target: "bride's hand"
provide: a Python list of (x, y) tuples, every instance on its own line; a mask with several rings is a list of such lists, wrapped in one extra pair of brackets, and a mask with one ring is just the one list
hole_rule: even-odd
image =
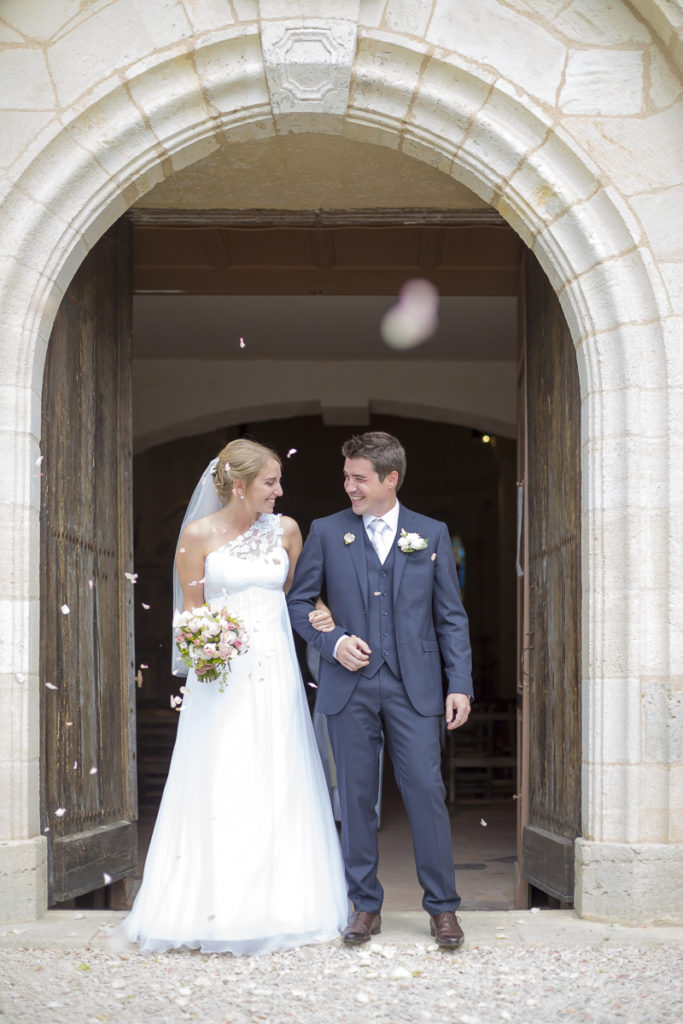
[(309, 621), (316, 630), (323, 632), (329, 632), (335, 628), (335, 623), (333, 618), (329, 609), (319, 597), (316, 602), (315, 610), (309, 613)]

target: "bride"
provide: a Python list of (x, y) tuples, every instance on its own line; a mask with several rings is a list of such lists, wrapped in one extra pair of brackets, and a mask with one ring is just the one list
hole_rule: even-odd
[[(348, 905), (339, 843), (295, 652), (285, 599), (303, 541), (295, 520), (273, 514), (276, 499), (282, 496), (280, 460), (274, 452), (250, 440), (238, 439), (227, 444), (199, 483), (185, 517), (175, 557), (184, 610), (219, 600), (244, 623), (249, 649), (231, 661), (225, 685), (201, 680), (192, 668), (188, 674), (169, 773), (144, 870), (142, 886), (121, 932), (146, 953), (184, 946), (209, 952), (229, 951), (235, 954), (261, 954), (335, 938), (346, 923)], [(326, 612), (312, 612), (317, 628), (326, 628)]]

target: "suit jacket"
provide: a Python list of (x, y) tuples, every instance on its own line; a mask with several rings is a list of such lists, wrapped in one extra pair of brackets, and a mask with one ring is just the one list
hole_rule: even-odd
[[(414, 708), (423, 715), (443, 714), (443, 666), (449, 691), (472, 695), (471, 656), (467, 616), (462, 604), (455, 561), (446, 524), (400, 507), (396, 543), (402, 530), (418, 533), (429, 542), (425, 549), (406, 553), (397, 548), (394, 557), (393, 596), (397, 646), (402, 680)], [(368, 639), (368, 604), (374, 597), (369, 593), (363, 518), (348, 509), (313, 522), (298, 562), (288, 601), (291, 623), (299, 635), (321, 654), (316, 709), (330, 715), (344, 708), (361, 674), (346, 670), (332, 655), (338, 638), (346, 633)], [(313, 629), (307, 617), (320, 593), (324, 596), (337, 626), (327, 634)], [(349, 544), (344, 538), (351, 533), (355, 539)]]

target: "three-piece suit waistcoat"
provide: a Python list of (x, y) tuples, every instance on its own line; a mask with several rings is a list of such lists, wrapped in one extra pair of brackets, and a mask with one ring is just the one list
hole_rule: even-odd
[(396, 638), (393, 597), (393, 579), (396, 545), (392, 544), (383, 565), (380, 560), (364, 528), (363, 530), (368, 578), (368, 633), (367, 640), (372, 652), (369, 665), (360, 672), (363, 676), (372, 677), (379, 669), (382, 663), (386, 663), (394, 674), (400, 679), (400, 670)]

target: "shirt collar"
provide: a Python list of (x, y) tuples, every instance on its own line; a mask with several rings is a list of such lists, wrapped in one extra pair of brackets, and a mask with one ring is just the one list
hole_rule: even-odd
[(400, 507), (399, 501), (396, 501), (393, 507), (380, 517), (372, 515), (366, 514), (363, 515), (363, 523), (366, 530), (370, 522), (377, 518), (382, 518), (387, 524), (392, 532), (395, 534), (397, 530)]

